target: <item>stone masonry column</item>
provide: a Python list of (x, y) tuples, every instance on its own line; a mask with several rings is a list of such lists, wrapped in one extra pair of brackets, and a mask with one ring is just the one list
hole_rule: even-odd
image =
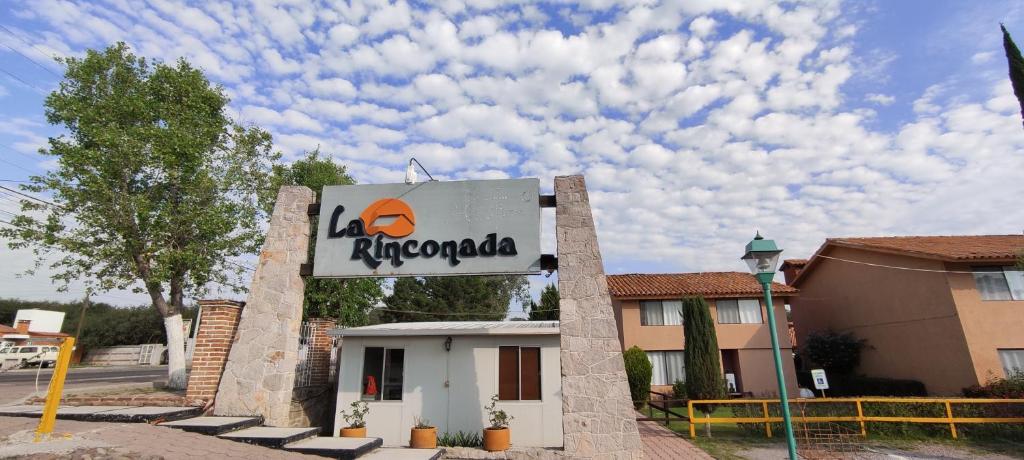
[(192, 365), (185, 396), (189, 400), (210, 400), (216, 395), (218, 387), (237, 327), (244, 302), (229, 300), (200, 300), (201, 311), (192, 360)]
[(605, 276), (587, 192), (583, 176), (560, 176), (555, 178), (554, 187), (556, 199), (556, 228), (560, 306), (561, 360), (564, 452), (573, 458), (616, 459), (639, 459), (644, 454), (628, 386), (614, 314)]
[(306, 262), (311, 231), (307, 207), (316, 200), (313, 191), (303, 186), (285, 186), (280, 189), (272, 214), (267, 234), (234, 341), (218, 391), (214, 414), (220, 416), (244, 416), (263, 415), (266, 425), (284, 427), (289, 426), (289, 412), (297, 361), (302, 313), (304, 282), (300, 275), (300, 265)]
[(330, 367), (330, 359), (332, 348), (332, 338), (326, 333), (335, 327), (336, 323), (335, 320), (319, 318), (310, 318), (308, 322), (311, 328), (309, 340), (309, 345), (307, 359), (311, 369), (311, 375), (310, 384), (314, 386), (321, 385), (325, 385), (329, 383)]

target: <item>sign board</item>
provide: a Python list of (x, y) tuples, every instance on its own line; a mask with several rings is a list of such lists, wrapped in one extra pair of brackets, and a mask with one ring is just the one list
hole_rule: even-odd
[(326, 278), (459, 275), (470, 274), (535, 274), (540, 272), (540, 215), (538, 179), (493, 180), (441, 182), (432, 181), (414, 184), (345, 185), (323, 187), (314, 262), (313, 276)]
[(827, 379), (825, 371), (822, 369), (811, 369), (811, 374), (814, 384), (815, 389), (820, 390), (824, 390), (829, 389), (829, 385)]

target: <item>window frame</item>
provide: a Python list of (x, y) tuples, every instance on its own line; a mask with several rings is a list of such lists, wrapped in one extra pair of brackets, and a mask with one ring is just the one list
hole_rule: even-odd
[[(360, 374), (359, 395), (360, 400), (369, 403), (402, 403), (404, 400), (405, 376), (405, 347), (372, 346), (363, 346), (363, 360)], [(365, 399), (362, 388), (365, 375), (367, 359), (367, 351), (370, 349), (381, 349), (381, 373), (377, 383), (380, 396), (379, 400), (374, 395), (374, 399)], [(389, 352), (395, 350), (402, 350), (402, 373), (400, 385), (401, 390), (399, 399), (385, 399), (386, 394), (384, 390), (385, 383), (385, 379), (387, 375)]]
[[(666, 302), (683, 302), (679, 299), (643, 299), (639, 301), (640, 325), (644, 327), (673, 326), (683, 326), (682, 312), (680, 311), (678, 316), (679, 318), (679, 323), (669, 323), (667, 320), (667, 316), (665, 310), (666, 306), (665, 305)], [(647, 324), (647, 315), (645, 311), (645, 304), (655, 303), (659, 303), (661, 323), (659, 324)]]
[[(497, 345), (498, 356), (496, 370), (495, 382), (500, 386), (501, 378), (501, 373), (500, 354), (502, 348), (515, 348), (517, 367), (516, 371), (517, 393), (517, 399), (499, 399), (499, 402), (504, 403), (533, 404), (545, 402), (543, 378), (543, 365), (544, 361), (543, 354), (543, 347), (538, 344), (525, 344), (521, 345)], [(522, 399), (523, 388), (522, 381), (522, 371), (523, 367), (522, 356), (522, 348), (533, 348), (537, 349), (537, 367), (538, 393), (539, 399)], [(495, 393), (500, 395), (500, 389)]]
[[(765, 310), (766, 306), (762, 304), (760, 299), (748, 298), (730, 298), (726, 299), (715, 299), (715, 307), (716, 311), (715, 320), (717, 324), (730, 325), (746, 324), (749, 325), (761, 325), (765, 324)], [(741, 307), (740, 302), (745, 300), (756, 302), (758, 306), (758, 316), (761, 321), (755, 322), (745, 322), (741, 313)], [(734, 322), (728, 321), (722, 321), (721, 311), (722, 313), (721, 302), (735, 302), (736, 316), (738, 321)]]
[[(1004, 372), (1004, 377), (1009, 378), (1011, 374), (1010, 369), (1006, 367), (1007, 361), (1004, 357), (1004, 353), (1009, 354), (1019, 354), (1023, 357), (1019, 358), (1024, 363), (1024, 349), (1020, 348), (997, 348), (997, 355)], [(1024, 365), (1013, 368), (1019, 372), (1024, 373)]]
[(651, 385), (668, 386), (675, 384), (675, 380), (669, 378), (669, 373), (668, 360), (666, 354), (669, 353), (678, 353), (683, 354), (682, 358), (683, 358), (682, 380), (685, 381), (686, 374), (685, 361), (685, 350), (645, 350), (645, 355), (654, 367), (654, 360), (652, 360), (650, 354), (653, 353), (658, 353), (662, 355), (661, 361), (665, 367), (662, 370), (665, 378), (673, 381), (666, 383), (655, 383), (653, 378), (655, 374), (652, 368), (652, 380)]
[[(982, 302), (1019, 301), (1024, 301), (1024, 295), (1016, 297), (1012, 283), (1006, 271), (1021, 272), (1013, 266), (993, 265), (987, 265), (985, 266), (971, 266), (972, 277), (975, 284), (975, 288)], [(1007, 298), (986, 298), (986, 290), (983, 290), (979, 281), (979, 275), (985, 275), (992, 276), (997, 274), (1000, 275), (1004, 286)]]

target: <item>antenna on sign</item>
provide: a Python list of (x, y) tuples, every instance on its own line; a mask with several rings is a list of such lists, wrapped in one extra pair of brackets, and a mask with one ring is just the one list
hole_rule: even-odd
[(405, 179), (405, 183), (410, 185), (416, 183), (417, 179), (417, 174), (413, 165), (414, 162), (429, 177), (430, 181), (436, 181), (420, 162), (413, 157), (411, 157), (408, 163), (406, 173)]

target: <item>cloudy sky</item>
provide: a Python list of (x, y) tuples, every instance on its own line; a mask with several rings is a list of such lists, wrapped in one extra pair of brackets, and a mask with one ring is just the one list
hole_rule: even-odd
[[(123, 39), (140, 55), (167, 60), (185, 57), (230, 93), (232, 117), (267, 128), (288, 162), (315, 146), (347, 165), (361, 183), (401, 182), (406, 160), (414, 155), (440, 180), (539, 177), (548, 193), (555, 174), (585, 174), (608, 273), (744, 270), (738, 258), (756, 229), (778, 241), (788, 257), (806, 257), (829, 236), (1020, 233), (1024, 227), (1020, 197), (1024, 195), (1024, 131), (1008, 79), (998, 26), (1001, 21), (1024, 43), (1024, 9), (1019, 1), (840, 1), (694, 0), (666, 2), (598, 0), (542, 3), (489, 0), (438, 3), (263, 1), (254, 4), (210, 1), (184, 5), (172, 0), (35, 0), (0, 4), (0, 185), (11, 186), (53, 165), (34, 152), (60, 129), (46, 125), (41, 102), (62, 74), (49, 55), (78, 55)], [(82, 291), (57, 294), (45, 276), (15, 277), (32, 263), (28, 253), (0, 249), (0, 297), (76, 298)], [(146, 297), (118, 291), (100, 299), (117, 303), (143, 303)], [(16, 209), (10, 198), (0, 197), (0, 221)], [(550, 215), (544, 228), (546, 251), (554, 252)]]

